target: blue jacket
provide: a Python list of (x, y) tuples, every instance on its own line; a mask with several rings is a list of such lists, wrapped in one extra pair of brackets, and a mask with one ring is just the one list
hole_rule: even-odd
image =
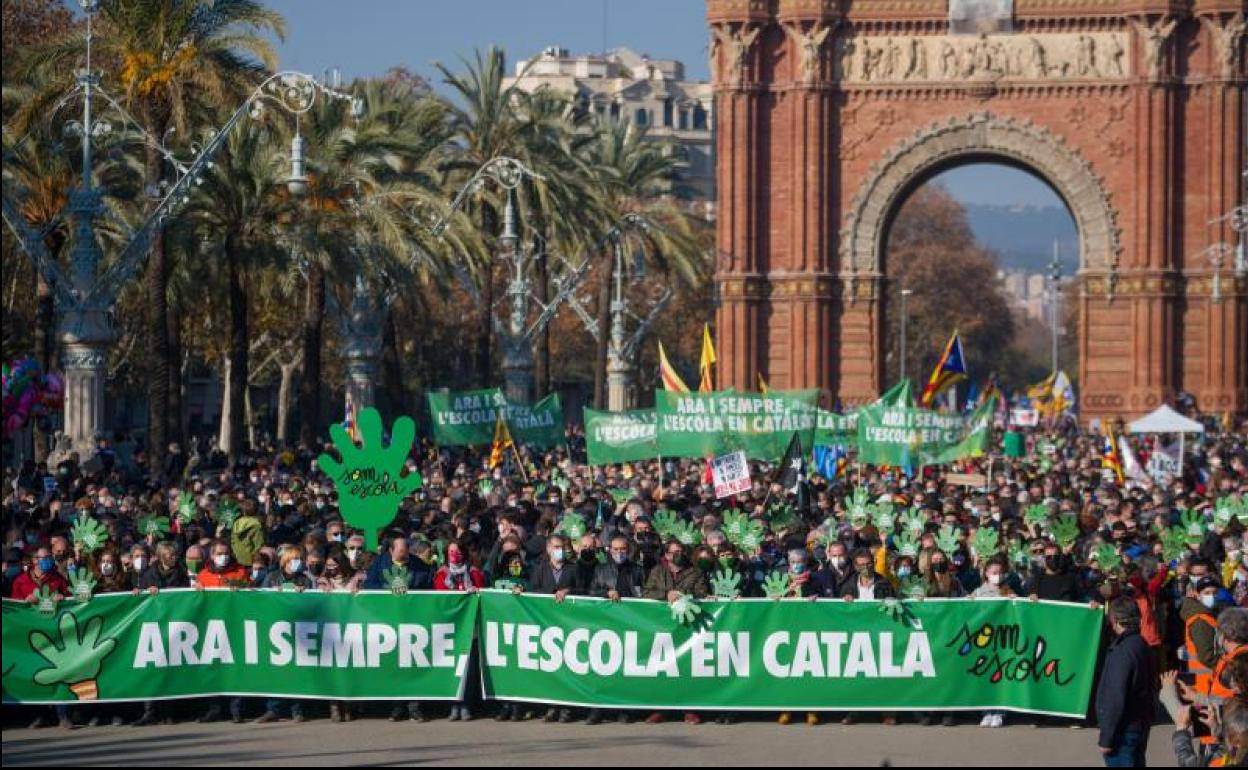
[[(407, 580), (409, 590), (432, 590), (433, 570), (427, 565), (409, 554), (407, 562), (408, 573)], [(363, 585), (364, 589), (384, 589), (389, 588), (382, 574), (392, 566), (393, 562), (391, 555), (387, 552), (378, 556), (371, 565)]]

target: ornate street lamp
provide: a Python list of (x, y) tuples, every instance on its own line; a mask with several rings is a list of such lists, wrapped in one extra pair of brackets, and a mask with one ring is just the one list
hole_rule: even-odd
[[(61, 100), (56, 109), (81, 94), (83, 102), (82, 120), (69, 123), (66, 129), (83, 144), (80, 186), (69, 191), (67, 208), (74, 222), (75, 239), (68, 276), (46, 251), (41, 234), (22, 218), (19, 205), (11, 199), (11, 185), (4, 185), (3, 217), (19, 244), (54, 291), (66, 384), (64, 434), (69, 446), (58, 447), (61, 453), (76, 449), (83, 459), (94, 454), (96, 437), (104, 431), (104, 396), (108, 348), (116, 339), (111, 312), (121, 289), (139, 268), (162, 224), (189, 200), (190, 186), (198, 183), (231, 130), (245, 114), (258, 118), (269, 104), (297, 116), (310, 110), (318, 95), (352, 102), (352, 115), (359, 116), (363, 101), (317, 82), (312, 76), (296, 72), (280, 72), (265, 79), (196, 153), (190, 161), (179, 160), (160, 140), (143, 132), (141, 125), (101, 88), (98, 75), (92, 71), (93, 18), (98, 10), (97, 0), (79, 0), (87, 21), (87, 60), (74, 89)], [(102, 192), (92, 184), (93, 141), (110, 133), (110, 125), (93, 117), (93, 100), (100, 97), (173, 166), (176, 179), (167, 187), (149, 191), (157, 203), (138, 230), (126, 233), (127, 240), (116, 260), (105, 270), (98, 269), (103, 258), (95, 234), (95, 220), (104, 213)], [(290, 190), (296, 194), (306, 191), (302, 138), (297, 134), (292, 147)]]

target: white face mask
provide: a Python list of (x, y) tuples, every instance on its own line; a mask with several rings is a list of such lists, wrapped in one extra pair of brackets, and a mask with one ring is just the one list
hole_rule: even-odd
[(988, 582), (993, 585), (999, 585), (1002, 581), (1002, 575), (999, 573), (988, 574)]
[(105, 562), (100, 565), (102, 575), (111, 576), (115, 571), (116, 567), (114, 563), (110, 562)]
[(229, 556), (226, 554), (217, 554), (213, 556), (213, 562), (217, 568), (223, 568), (229, 563)]
[(1208, 608), (1212, 608), (1215, 606), (1217, 597), (1216, 594), (1201, 594), (1200, 600), (1203, 605)]
[(145, 561), (143, 557), (132, 557), (132, 564), (135, 571), (142, 571)]
[(562, 563), (564, 560), (564, 550), (561, 548), (557, 548), (552, 550), (551, 555), (553, 563)]

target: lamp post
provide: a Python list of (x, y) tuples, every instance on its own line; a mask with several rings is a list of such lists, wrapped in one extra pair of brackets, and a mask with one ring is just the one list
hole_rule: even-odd
[(1235, 249), (1225, 242), (1220, 242), (1211, 245), (1200, 253), (1197, 258), (1206, 256), (1213, 270), (1210, 298), (1212, 303), (1220, 304), (1223, 299), (1221, 281), (1221, 269), (1227, 259), (1235, 256)]
[(1058, 369), (1059, 341), (1059, 315), (1061, 268), (1058, 243), (1055, 239), (1053, 246), (1053, 258), (1049, 265), (1049, 271), (1051, 338), (1051, 354), (1052, 372), (1056, 373)]
[(900, 380), (904, 381), (906, 377), (907, 333), (908, 316), (907, 309), (907, 299), (914, 293), (913, 290), (903, 288), (900, 293), (901, 301), (900, 356)]
[[(488, 161), (476, 171), (452, 201), (446, 215), (431, 228), (433, 233), (440, 236), (448, 225), (451, 214), (458, 210), (468, 196), (480, 190), (486, 180), (492, 180), (502, 188), (506, 196), (503, 214), (502, 230), (499, 235), (500, 255), (511, 267), (506, 293), (510, 306), (507, 324), (500, 323), (490, 307), (491, 323), (503, 354), (502, 367), (506, 399), (512, 403), (528, 403), (532, 401), (534, 390), (534, 358), (531, 341), (553, 318), (556, 300), (543, 307), (542, 313), (533, 325), (526, 327), (531, 301), (541, 303), (532, 293), (532, 282), (528, 269), (545, 247), (538, 239), (532, 249), (521, 246), (516, 191), (525, 178), (545, 179), (514, 158), (499, 156)], [(479, 303), (481, 296), (469, 283), (470, 290)]]
[[(189, 161), (180, 160), (155, 137), (147, 135), (121, 105), (101, 88), (98, 75), (92, 71), (93, 19), (98, 10), (98, 0), (78, 0), (87, 18), (85, 68), (78, 73), (76, 87), (60, 101), (59, 106), (82, 94), (82, 120), (66, 124), (67, 133), (82, 140), (81, 185), (69, 191), (67, 207), (74, 223), (75, 243), (70, 255), (71, 267), (67, 275), (45, 249), (41, 233), (26, 223), (7, 183), (3, 190), (3, 217), (21, 247), (54, 291), (65, 378), (64, 437), (50, 459), (54, 460), (76, 450), (84, 460), (95, 453), (95, 440), (104, 430), (104, 404), (108, 349), (116, 338), (111, 313), (118, 295), (147, 255), (154, 237), (168, 218), (189, 201), (190, 188), (198, 182), (229, 133), (244, 115), (260, 116), (266, 104), (274, 104), (297, 116), (310, 110), (318, 95), (352, 102), (352, 115), (360, 115), (364, 104), (356, 97), (330, 89), (310, 76), (296, 72), (280, 72), (265, 79)], [(93, 140), (111, 133), (111, 126), (94, 115), (92, 106), (98, 97), (114, 110), (175, 168), (175, 180), (168, 186), (150, 191), (157, 203), (137, 230), (125, 232), (126, 241), (116, 259), (105, 270), (100, 269), (103, 256), (96, 238), (95, 220), (105, 212), (101, 192), (92, 182)], [(288, 185), (296, 195), (305, 190), (302, 137), (297, 133), (292, 146), (292, 173)]]

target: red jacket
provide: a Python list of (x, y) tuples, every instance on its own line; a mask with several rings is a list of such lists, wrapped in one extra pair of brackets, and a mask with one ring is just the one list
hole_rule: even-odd
[(208, 567), (204, 567), (197, 575), (197, 584), (205, 588), (225, 588), (233, 586), (246, 587), (250, 586), (250, 570), (242, 565), (237, 563), (223, 571), (217, 572)]
[[(434, 590), (464, 590), (463, 586), (452, 586), (452, 580), (449, 569), (444, 565), (435, 573), (434, 580)], [(467, 571), (467, 576), (475, 588), (484, 588), (484, 574), (480, 569), (473, 567), (469, 567)]]
[(37, 581), (29, 571), (24, 571), (14, 580), (10, 598), (20, 600), (26, 600), (39, 589), (40, 585), (48, 585), (54, 593), (64, 596), (69, 596), (71, 592), (65, 578), (58, 572), (54, 571), (45, 575)]

